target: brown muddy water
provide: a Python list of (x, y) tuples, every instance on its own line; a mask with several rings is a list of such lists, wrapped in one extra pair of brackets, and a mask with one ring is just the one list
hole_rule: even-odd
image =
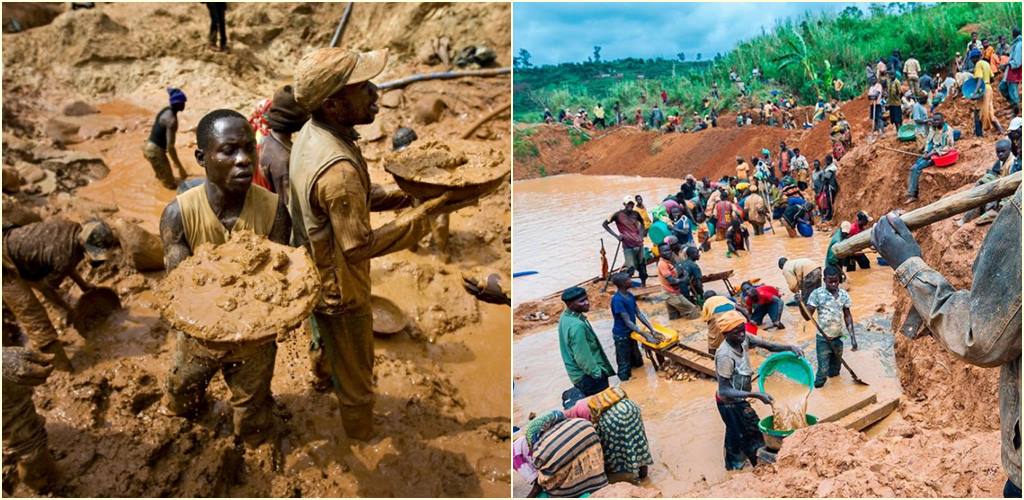
[[(636, 177), (566, 175), (514, 182), (514, 271), (537, 270), (539, 274), (515, 279), (515, 300), (522, 304), (599, 274), (599, 238), (604, 235), (609, 262), (614, 253), (613, 239), (602, 230), (601, 222), (620, 207), (624, 195), (642, 194), (649, 208), (666, 195), (677, 191), (680, 180)], [(644, 485), (658, 488), (665, 497), (682, 496), (706, 482), (712, 484), (728, 479), (723, 457), (724, 426), (714, 404), (715, 383), (709, 379), (679, 381), (660, 378), (648, 362), (621, 386), (643, 410), (644, 423), (655, 462)], [(845, 359), (871, 387), (856, 386), (846, 371), (809, 395), (807, 412), (819, 416), (829, 414), (874, 391), (880, 398), (900, 392), (894, 364), (888, 309), (893, 297), (892, 271), (887, 267), (878, 267), (871, 254), (872, 268), (851, 273), (846, 287), (851, 295), (860, 351), (850, 352), (847, 339)], [(515, 338), (513, 349), (513, 425), (521, 429), (530, 414), (560, 407), (561, 392), (572, 387), (560, 358), (556, 327)], [(753, 277), (781, 289), (787, 302), (792, 296), (777, 265), (778, 257), (824, 259), (831, 232), (816, 232), (813, 238), (788, 238), (777, 222), (778, 233), (751, 237), (752, 255), (742, 251), (739, 257), (725, 258), (725, 244), (716, 241), (698, 262), (705, 274), (734, 269), (733, 286)], [(640, 299), (640, 308), (654, 320), (680, 331), (680, 340), (698, 347), (706, 346), (706, 326), (699, 320), (668, 320), (661, 293)], [(814, 366), (814, 326), (802, 320), (796, 307), (786, 307), (781, 318), (787, 329), (759, 333), (769, 341), (800, 345)], [(608, 310), (591, 310), (588, 316), (610, 361), (615, 364), (611, 332), (612, 320)], [(514, 480), (515, 496), (524, 496), (529, 487), (517, 475)], [(752, 399), (753, 407), (762, 418), (771, 414), (772, 408)], [(752, 362), (758, 366), (768, 352), (752, 351)], [(869, 430), (874, 433), (898, 417), (892, 416)], [(704, 286), (723, 293), (723, 283), (715, 282)], [(656, 276), (653, 264), (648, 273)], [(613, 376), (611, 384), (621, 383)]]

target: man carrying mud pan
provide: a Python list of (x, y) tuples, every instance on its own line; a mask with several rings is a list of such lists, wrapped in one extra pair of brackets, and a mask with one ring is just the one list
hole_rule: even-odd
[(912, 313), (919, 316), (935, 341), (957, 357), (970, 364), (985, 367), (1000, 366), (999, 405), (1002, 465), (1008, 477), (1003, 492), (1005, 497), (1021, 498), (1021, 324), (1021, 189), (1019, 188), (1001, 210), (985, 237), (972, 267), (973, 275), (971, 290), (955, 290), (941, 274), (923, 262), (921, 250), (905, 223), (893, 213), (880, 219), (872, 232), (872, 245), (895, 271), (897, 282), (907, 289), (913, 305)]
[[(659, 341), (660, 335), (656, 332), (643, 311), (638, 308), (636, 297), (628, 291), (632, 286), (632, 279), (623, 272), (612, 274), (611, 280), (617, 289), (611, 300), (611, 310), (614, 321), (612, 332), (615, 349), (617, 372), (620, 381), (630, 380), (632, 368), (643, 367), (643, 358), (637, 341), (631, 338), (631, 332), (637, 332), (649, 342), (656, 345)], [(646, 327), (646, 331), (640, 329), (637, 324), (637, 320)]]
[(176, 88), (168, 88), (169, 100), (169, 106), (162, 109), (156, 117), (148, 139), (143, 148), (144, 155), (151, 165), (159, 181), (168, 189), (175, 190), (177, 183), (171, 171), (171, 162), (180, 175), (182, 181), (186, 179), (187, 174), (178, 158), (175, 146), (175, 140), (178, 127), (177, 113), (184, 110), (187, 98), (181, 90)]
[(746, 333), (746, 318), (736, 310), (723, 312), (716, 321), (724, 332), (725, 342), (715, 351), (715, 367), (718, 384), (715, 397), (719, 413), (726, 427), (724, 443), (725, 470), (741, 470), (748, 459), (753, 466), (757, 466), (757, 450), (764, 445), (763, 435), (758, 428), (758, 416), (746, 399), (755, 398), (769, 405), (774, 401), (769, 394), (751, 391), (753, 370), (748, 353), (750, 347), (759, 347), (772, 352), (788, 351), (803, 357), (803, 353), (797, 346), (772, 343)]
[(105, 223), (95, 220), (81, 224), (57, 218), (3, 230), (3, 274), (2, 285), (3, 303), (11, 310), (34, 350), (54, 355), (53, 364), (58, 370), (71, 371), (71, 364), (46, 311), (32, 290), (38, 291), (53, 305), (67, 314), (73, 310), (60, 295), (59, 288), (64, 279), (70, 277), (84, 293), (94, 288), (79, 275), (76, 268), (86, 258), (91, 263), (99, 263), (107, 260), (113, 247), (117, 245), (117, 240), (111, 230)]
[(291, 150), (289, 179), (291, 187), (289, 206), (299, 239), (304, 241), (318, 269), (322, 283), (321, 299), (313, 313), (314, 332), (322, 343), (334, 390), (340, 404), (342, 423), (349, 438), (366, 441), (373, 437), (373, 378), (374, 348), (372, 327), (370, 259), (408, 248), (429, 231), (429, 218), (467, 206), (464, 202), (449, 204), (446, 195), (426, 201), (377, 228), (370, 227), (370, 211), (392, 210), (410, 206), (412, 198), (399, 190), (371, 184), (367, 164), (355, 142), (360, 138), (353, 126), (372, 123), (378, 110), (378, 88), (369, 80), (380, 74), (387, 62), (386, 51), (359, 52), (337, 48), (314, 50), (301, 59), (295, 71), (295, 100), (311, 113), (311, 118), (296, 136)]
[[(165, 265), (168, 273), (191, 255), (197, 247), (204, 244), (219, 245), (225, 243), (233, 230), (248, 230), (282, 244), (288, 244), (291, 226), (287, 211), (279, 202), (278, 196), (252, 183), (253, 171), (257, 166), (256, 144), (253, 130), (244, 116), (232, 110), (218, 109), (203, 116), (196, 128), (196, 160), (205, 170), (207, 181), (179, 195), (164, 209), (160, 223)], [(277, 348), (275, 340), (253, 344), (212, 344), (177, 331), (172, 365), (166, 380), (163, 413), (190, 418), (196, 418), (206, 406), (206, 388), (213, 376), (220, 370), (230, 391), (235, 435), (251, 445), (257, 445), (268, 437), (273, 427), (271, 381)]]
[(53, 457), (47, 445), (48, 441), (44, 420), (37, 412), (32, 398), (35, 386), (41, 385), (53, 370), (53, 356), (23, 347), (5, 346), (2, 355), (2, 374), (3, 492), (10, 496), (19, 482), (40, 493), (44, 493), (50, 489), (57, 474)]
[(666, 307), (670, 321), (681, 318), (694, 319), (699, 316), (700, 309), (683, 295), (683, 289), (689, 287), (689, 283), (685, 276), (681, 277), (677, 269), (674, 254), (671, 250), (671, 245), (662, 243), (659, 247), (658, 276), (662, 287), (667, 294)]
[(589, 311), (590, 305), (586, 291), (583, 287), (574, 286), (563, 291), (560, 298), (566, 305), (559, 319), (558, 326), (559, 348), (566, 371), (573, 385), (586, 396), (591, 396), (601, 392), (609, 387), (608, 378), (616, 373), (608, 360), (592, 327), (584, 314)]

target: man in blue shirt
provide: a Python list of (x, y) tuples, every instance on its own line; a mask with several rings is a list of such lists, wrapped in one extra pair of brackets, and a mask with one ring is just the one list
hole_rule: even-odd
[[(632, 280), (626, 273), (617, 273), (612, 276), (612, 281), (617, 289), (611, 301), (611, 308), (614, 320), (613, 335), (618, 376), (621, 382), (629, 380), (632, 368), (637, 368), (643, 366), (643, 358), (637, 342), (630, 337), (631, 333), (635, 331), (639, 333), (648, 341), (655, 344), (659, 342), (660, 336), (655, 331), (645, 314), (638, 308), (636, 298), (629, 290), (632, 286)], [(641, 331), (636, 324), (638, 318), (648, 331)]]

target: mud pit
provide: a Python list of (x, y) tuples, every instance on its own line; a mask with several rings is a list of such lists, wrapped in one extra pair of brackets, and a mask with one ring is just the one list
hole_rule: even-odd
[[(450, 264), (444, 264), (429, 244), (372, 261), (373, 293), (392, 299), (413, 321), (411, 332), (376, 341), (377, 441), (350, 443), (342, 431), (336, 397), (311, 389), (307, 330), (301, 328), (279, 345), (272, 388), (282, 439), (278, 454), (268, 444), (256, 449), (236, 449), (231, 436), (229, 394), (220, 376), (215, 377), (207, 394), (216, 404), (194, 423), (157, 412), (174, 339), (157, 312), (163, 303), (154, 292), (163, 276), (160, 272), (141, 273), (120, 259), (96, 269), (82, 269), (88, 281), (116, 288), (126, 306), (86, 340), (52, 313), (76, 370), (74, 374), (56, 373), (35, 393), (61, 476), (55, 485), (56, 495), (78, 496), (508, 496), (509, 394), (496, 388), (509, 386), (508, 308), (478, 302), (462, 290), (461, 275), (497, 273), (509, 284), (510, 190), (505, 184), (473, 206), (451, 215)], [(10, 201), (43, 217), (58, 215), (78, 221), (94, 216), (126, 221), (155, 236), (160, 213), (175, 194), (161, 187), (140, 151), (155, 113), (166, 104), (165, 86), (181, 86), (189, 97), (188, 108), (179, 115), (178, 153), (191, 177), (203, 175), (193, 157), (195, 124), (207, 111), (227, 106), (248, 116), (256, 102), (290, 80), (292, 68), (306, 50), (327, 45), (344, 4), (231, 4), (227, 12), (230, 53), (206, 51), (207, 12), (200, 4), (97, 5), (96, 9), (63, 13), (52, 24), (4, 37), (4, 166), (33, 166), (52, 173), (35, 151), (54, 147), (44, 125), (53, 116), (79, 127), (59, 151), (88, 153), (102, 159), (110, 174), (62, 192), (4, 194), (5, 213)], [(416, 53), (440, 36), (449, 37), (453, 50), (480, 42), (497, 50), (499, 64), (511, 63), (507, 5), (356, 4), (342, 44), (361, 49), (389, 48), (393, 57), (378, 81), (449, 68), (423, 62)], [(509, 77), (423, 82), (383, 94), (402, 97), (390, 105), (384, 103), (375, 123), (359, 131), (373, 182), (394, 183), (380, 165), (395, 128), (412, 125), (422, 141), (455, 139), (508, 94)], [(492, 148), (507, 148), (509, 122), (506, 114), (480, 128), (473, 140)], [(431, 98), (447, 103), (437, 122), (425, 126), (413, 123), (415, 104)], [(88, 115), (62, 116), (66, 103), (84, 100), (100, 112)], [(147, 263), (157, 261), (145, 242), (151, 239), (131, 230)], [(387, 223), (394, 215), (373, 213), (371, 225)], [(64, 291), (74, 299), (78, 291), (71, 286)]]

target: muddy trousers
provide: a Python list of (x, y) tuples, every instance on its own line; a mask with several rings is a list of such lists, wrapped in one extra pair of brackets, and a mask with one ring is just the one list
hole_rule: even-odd
[[(815, 337), (817, 368), (814, 386), (819, 389), (824, 386), (828, 378), (839, 376), (842, 364), (843, 344), (841, 337), (833, 339), (827, 339), (819, 333)], [(835, 353), (829, 347), (830, 342)]]
[(680, 318), (691, 319), (695, 319), (700, 316), (701, 309), (688, 300), (688, 299), (680, 294), (672, 294), (670, 293), (666, 300), (666, 306), (670, 320)]
[(167, 189), (176, 189), (176, 182), (172, 172), (170, 162), (167, 156), (166, 150), (147, 140), (143, 148), (144, 156), (152, 167), (156, 177)]
[(631, 377), (631, 372), (633, 368), (638, 368), (643, 366), (643, 356), (638, 345), (637, 341), (629, 337), (622, 338), (614, 338), (615, 353), (617, 368), (617, 374), (620, 381), (628, 381)]
[(44, 489), (49, 483), (54, 470), (54, 462), (47, 445), (47, 435), (42, 417), (36, 412), (32, 398), (33, 392), (32, 387), (10, 383), (3, 386), (2, 418), (3, 463), (3, 491), (10, 495), (20, 480), (35, 490)]
[(254, 443), (262, 442), (273, 428), (273, 402), (270, 386), (273, 375), (277, 346), (274, 341), (253, 345), (242, 345), (226, 349), (212, 348), (182, 332), (178, 332), (172, 362), (172, 367), (165, 386), (165, 407), (176, 415), (197, 415), (205, 406), (207, 388), (211, 379), (220, 371), (231, 394), (230, 402), (233, 408), (233, 423), (235, 435)]
[(374, 358), (374, 341), (372, 327), (372, 310), (367, 306), (354, 311), (341, 314), (328, 314), (314, 311), (314, 320), (320, 336), (320, 340), (327, 367), (330, 372), (332, 385), (340, 405), (342, 422), (348, 437), (360, 440), (367, 440), (373, 435), (373, 418), (374, 396), (373, 378)]
[(28, 338), (33, 349), (45, 352), (50, 352), (51, 348), (58, 339), (58, 335), (43, 305), (37, 298), (29, 284), (12, 273), (5, 271), (2, 281), (2, 292), (3, 302), (15, 317), (20, 327)]
[(748, 459), (754, 467), (757, 463), (757, 450), (765, 445), (763, 436), (758, 427), (758, 417), (756, 413), (747, 401), (739, 401), (735, 402), (717, 402), (717, 408), (726, 427), (724, 443), (724, 454), (726, 470), (741, 470)]
[[(634, 269), (638, 272), (641, 282), (645, 284), (648, 277), (646, 261), (644, 257), (644, 247), (631, 248), (623, 246), (623, 254), (625, 265)], [(633, 276), (631, 272), (629, 276)]]

